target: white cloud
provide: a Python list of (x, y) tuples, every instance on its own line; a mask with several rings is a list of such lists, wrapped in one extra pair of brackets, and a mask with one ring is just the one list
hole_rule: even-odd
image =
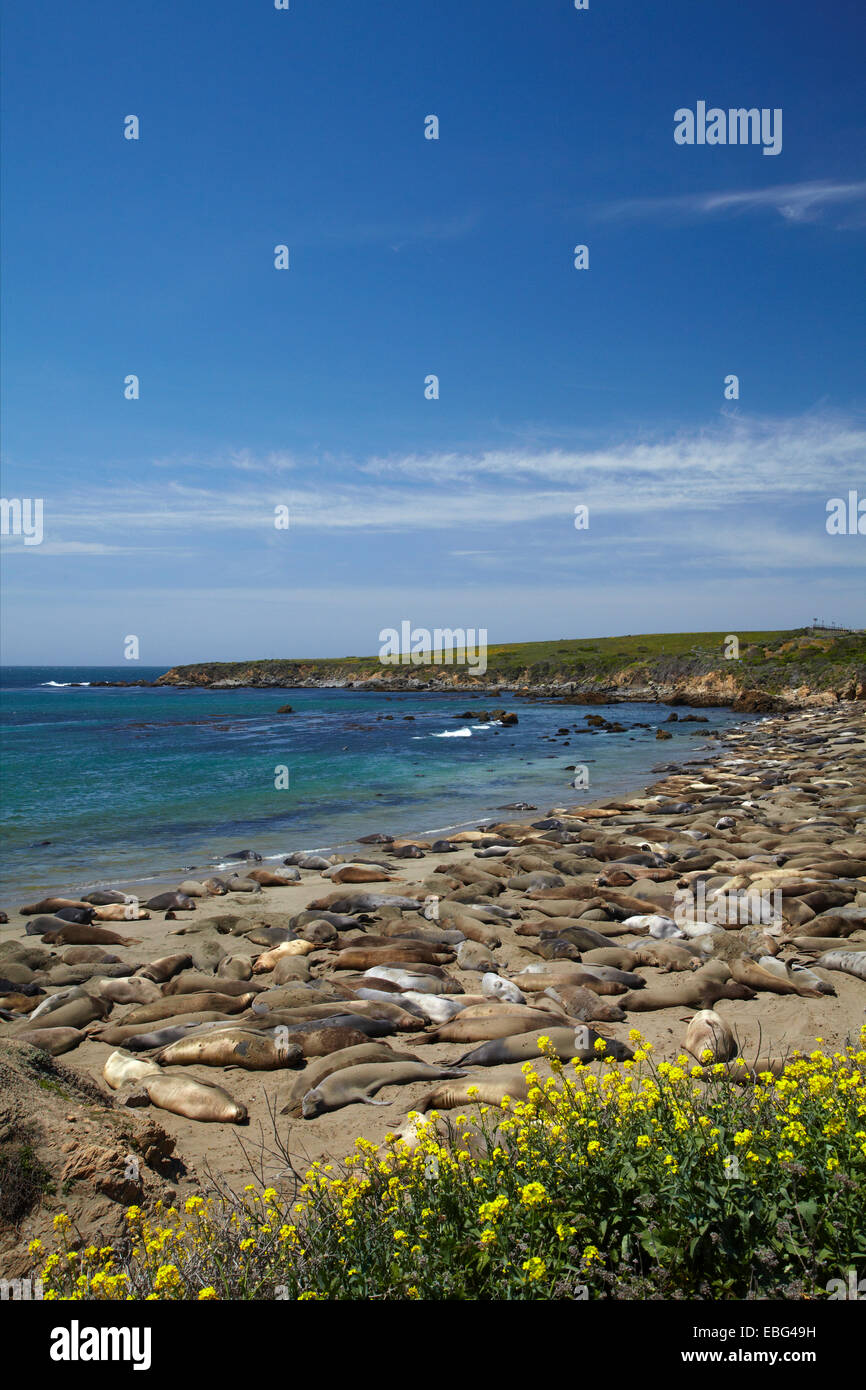
[(607, 204), (599, 210), (604, 217), (641, 219), (661, 216), (686, 217), (708, 217), (740, 214), (754, 211), (771, 210), (791, 222), (814, 222), (820, 220), (827, 210), (841, 211), (842, 219), (838, 226), (857, 227), (866, 224), (866, 181), (838, 182), (823, 180), (742, 191), (709, 192), (667, 197), (625, 200)]

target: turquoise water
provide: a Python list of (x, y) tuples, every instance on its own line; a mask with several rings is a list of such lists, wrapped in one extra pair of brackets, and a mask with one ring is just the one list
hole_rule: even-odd
[[(341, 690), (204, 690), (75, 688), (66, 682), (157, 677), (160, 670), (120, 668), (6, 668), (0, 682), (0, 751), (2, 755), (2, 906), (31, 890), (82, 891), (95, 885), (210, 870), (232, 850), (254, 847), (267, 858), (295, 850), (344, 846), (362, 834), (442, 832), (493, 815), (508, 801), (531, 801), (543, 813), (553, 804), (571, 804), (634, 789), (650, 779), (653, 765), (706, 756), (706, 740), (691, 733), (728, 726), (735, 719), (728, 710), (702, 710), (709, 724), (666, 724), (674, 738), (656, 742), (655, 729), (670, 711), (658, 705), (567, 706), (497, 696), (492, 703), (518, 712), (518, 727), (483, 726), (454, 716), (492, 701), (464, 695), (420, 693), (392, 695)], [(585, 713), (601, 713), (628, 726), (627, 734), (588, 733)], [(586, 764), (590, 781), (588, 791), (574, 791), (568, 764)], [(288, 769), (288, 789), (274, 787), (279, 767)], [(293, 705), (293, 714), (275, 713), (284, 702)], [(555, 738), (560, 727), (581, 731)]]

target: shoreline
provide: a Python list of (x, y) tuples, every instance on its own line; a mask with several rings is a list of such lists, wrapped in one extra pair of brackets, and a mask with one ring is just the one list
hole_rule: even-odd
[[(715, 932), (711, 966), (724, 978), (739, 959), (752, 971), (762, 950), (807, 969), (834, 993), (802, 994), (764, 983), (748, 998), (722, 998), (712, 1006), (737, 1035), (744, 1056), (774, 1055), (796, 1047), (810, 1051), (817, 1036), (834, 1048), (855, 1035), (863, 1017), (866, 983), (851, 974), (814, 965), (820, 950), (804, 950), (810, 923), (835, 922), (850, 951), (866, 950), (866, 705), (859, 701), (834, 711), (814, 710), (732, 726), (702, 766), (662, 773), (638, 793), (541, 807), (526, 820), (496, 821), (497, 832), (457, 832), (454, 853), (423, 851), (423, 858), (393, 859), (390, 845), (363, 846), (363, 859), (389, 862), (388, 881), (340, 887), (318, 870), (302, 870), (301, 883), (197, 900), (195, 911), (102, 925), (138, 943), (103, 949), (122, 962), (120, 983), (157, 958), (184, 951), (213, 981), (246, 979), (276, 1006), (280, 989), (292, 991), (291, 1021), (300, 999), (332, 999), (339, 1013), (393, 1017), (393, 1007), (353, 998), (359, 976), (337, 959), (345, 947), (409, 932), (434, 937), (448, 918), (466, 924), (464, 903), (477, 902), (487, 948), (469, 938), (466, 956), (455, 960), (456, 942), (444, 947), (441, 965), (455, 1000), (479, 994), (481, 975), (469, 958), (488, 950), (491, 971), (520, 984), (527, 1002), (549, 1015), (551, 1026), (580, 1026), (581, 1013), (568, 1012), (543, 993), (526, 993), (526, 968), (544, 965), (542, 929), (566, 946), (581, 924), (609, 940), (606, 950), (569, 947), (546, 967), (554, 973), (641, 954), (629, 973), (640, 976), (640, 993), (674, 988), (677, 998), (652, 1012), (621, 1010), (622, 1020), (591, 1023), (602, 1035), (625, 1044), (634, 1025), (652, 1043), (658, 1060), (673, 1061), (681, 1051), (685, 1017), (692, 1013), (692, 969), (646, 963), (652, 940), (643, 928), (625, 928), (617, 894), (655, 914), (670, 914), (673, 892), (682, 883), (718, 891), (722, 885), (786, 883), (781, 934), (773, 938), (750, 926)], [(158, 1109), (124, 1111), (103, 1081), (103, 1066), (118, 1044), (100, 1040), (102, 1031), (123, 1024), (137, 1005), (114, 1003), (108, 1019), (90, 1023), (76, 1046), (57, 1058), (57, 1067), (94, 1085), (110, 1110), (168, 1135), (187, 1168), (169, 1181), (147, 1168), (138, 1197), (107, 1198), (96, 1177), (68, 1197), (84, 1224), (109, 1236), (128, 1202), (187, 1195), (210, 1170), (238, 1188), (251, 1178), (237, 1139), (258, 1151), (259, 1135), (269, 1135), (271, 1104), (296, 1168), (346, 1157), (358, 1137), (380, 1144), (386, 1131), (398, 1131), (431, 1088), (427, 1080), (382, 1089), (383, 1109), (355, 1102), (311, 1120), (280, 1115), (303, 1076), (294, 1067), (262, 1072), (195, 1065), (174, 1070), (221, 1087), (249, 1110), (249, 1129), (200, 1121)], [(348, 899), (363, 891), (384, 893), (386, 906), (352, 917), (327, 940), (312, 937), (285, 974), (245, 974), (269, 938), (263, 924), (304, 941), (307, 905), (337, 892)], [(0, 930), (0, 978), (18, 952), (36, 947), (33, 983), (51, 993), (78, 977), (85, 994), (98, 994), (105, 983), (95, 947), (86, 965), (80, 947), (48, 945), (25, 933), (29, 920), (16, 912)], [(403, 1011), (403, 1020), (384, 1042), (433, 1066), (453, 1065), (467, 1045), (439, 1038), (433, 1024)], [(63, 1166), (85, 1141), (100, 1144), (97, 1112), (66, 1101), (43, 1151)], [(49, 1200), (26, 1220), (8, 1252), (12, 1264), (59, 1207)], [(421, 904), (435, 891), (440, 900), (439, 926), (416, 910), (387, 905), (387, 896), (406, 895)], [(27, 1014), (0, 1021), (0, 1063), (9, 1064), (16, 1034), (27, 1030)], [(566, 907), (530, 886), (534, 864), (563, 886)], [(512, 842), (490, 857), (478, 857), (479, 845), (498, 836)], [(633, 997), (616, 988), (610, 996), (589, 994), (602, 1009)], [(280, 1164), (263, 1157), (263, 1180), (279, 1182)], [(259, 1017), (250, 1010), (225, 1018), (228, 1029)], [(495, 1065), (483, 1069), (491, 1082), (508, 1069)], [(565, 830), (532, 827), (553, 817)], [(657, 858), (670, 867), (652, 870), (645, 863)], [(402, 994), (392, 988), (399, 1015)]]

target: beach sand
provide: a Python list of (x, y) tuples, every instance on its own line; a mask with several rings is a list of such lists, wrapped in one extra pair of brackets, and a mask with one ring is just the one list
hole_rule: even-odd
[[(819, 924), (822, 913), (802, 904), (809, 891), (835, 891), (851, 920), (863, 919), (847, 939), (852, 950), (866, 947), (866, 712), (862, 703), (787, 715), (732, 729), (702, 767), (679, 767), (636, 795), (554, 811), (566, 827), (597, 848), (651, 844), (676, 865), (676, 878), (651, 883), (656, 905), (647, 901), (646, 912), (669, 912), (669, 893), (702, 877), (712, 886), (785, 867), (769, 859), (774, 853), (793, 863), (779, 881), (817, 880), (784, 899), (784, 909)], [(258, 1181), (285, 1183), (285, 1161), (275, 1152), (269, 1104), (277, 1110), (278, 1129), (299, 1172), (315, 1159), (338, 1160), (351, 1152), (358, 1136), (380, 1144), (388, 1130), (396, 1132), (435, 1082), (386, 1087), (375, 1097), (386, 1105), (354, 1104), (309, 1121), (280, 1113), (297, 1081), (296, 1069), (263, 1072), (193, 1066), (186, 1073), (221, 1085), (249, 1109), (249, 1125), (201, 1123), (154, 1108), (146, 1113), (172, 1136), (194, 1183), (210, 1170), (237, 1188), (252, 1180), (250, 1154)], [(855, 1038), (864, 1020), (866, 981), (836, 969), (816, 971), (836, 992), (815, 998), (760, 990), (754, 1000), (722, 999), (714, 1007), (734, 1030), (745, 1057), (782, 1055), (792, 1050), (837, 1049)], [(260, 923), (284, 927), (313, 900), (337, 890), (319, 871), (304, 871), (299, 884), (198, 900), (195, 912), (180, 912), (174, 921), (155, 911), (148, 921), (103, 924), (141, 943), (105, 949), (136, 965), (186, 949), (215, 934), (211, 923), (229, 914), (240, 920), (232, 932), (218, 937), (228, 955), (260, 952), (242, 933)], [(346, 892), (369, 890), (425, 896), (437, 881), (445, 898), (463, 886), (450, 876), (464, 869), (501, 871), (502, 858), (476, 858), (476, 845), (463, 842), (455, 853), (426, 853), (422, 859), (392, 860), (392, 882), (346, 887)], [(479, 901), (521, 914), (496, 926), (502, 943), (493, 951), (500, 975), (508, 977), (542, 961), (513, 927), (538, 915), (540, 901), (523, 890), (507, 888)], [(653, 1044), (655, 1059), (671, 1061), (681, 1052), (690, 1007), (680, 1006), (629, 1014), (623, 1022), (595, 1025), (604, 1035), (625, 1042), (634, 1026)], [(425, 1061), (451, 1064), (467, 1050), (467, 1044), (430, 1042), (421, 1023), (416, 1031), (395, 1033), (386, 1040), (397, 1050), (412, 1052)], [(59, 1059), (66, 1066), (84, 1071), (110, 1097), (101, 1072), (114, 1047), (93, 1036)], [(555, 858), (569, 852), (545, 839), (551, 832), (522, 825), (508, 859), (518, 859), (534, 846)], [(25, 937), (28, 918), (15, 911), (0, 929), (0, 978), (5, 942), (39, 943), (40, 937)], [(313, 980), (332, 977), (335, 950), (346, 944), (344, 931), (333, 945), (306, 956)], [(615, 857), (585, 873), (561, 875), (568, 886), (595, 886), (613, 870)], [(444, 968), (467, 994), (478, 994), (481, 976), (449, 962)], [(722, 869), (689, 869), (688, 850), (715, 854)], [(37, 1212), (24, 1222), (13, 1243), (15, 1248), (46, 1225)], [(637, 969), (649, 986), (679, 977), (644, 964)], [(610, 946), (638, 946), (649, 938), (631, 932), (610, 937)], [(782, 957), (809, 965), (816, 955), (785, 944)], [(23, 1023), (0, 1020), (0, 1045), (14, 1036)], [(809, 924), (784, 923), (781, 936), (810, 935)], [(134, 1006), (114, 1005), (109, 1023), (122, 1023)], [(365, 846), (366, 858), (387, 858), (388, 846)], [(640, 894), (640, 865), (630, 865), (639, 885), (618, 890)], [(43, 1216), (64, 1207), (61, 1198), (47, 1202)], [(691, 810), (659, 810), (656, 799)], [(582, 925), (618, 927), (595, 916)], [(714, 828), (721, 817), (733, 817), (733, 826)], [(683, 835), (698, 826), (706, 840)], [(372, 921), (366, 931), (377, 934), (383, 922)], [(744, 870), (749, 855), (763, 856)], [(574, 903), (575, 918), (587, 903)]]

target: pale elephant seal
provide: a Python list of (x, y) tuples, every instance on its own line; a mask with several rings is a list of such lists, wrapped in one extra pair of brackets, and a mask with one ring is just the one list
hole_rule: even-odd
[(150, 919), (150, 913), (146, 910), (142, 910), (136, 904), (96, 906), (93, 910), (95, 919), (99, 921), (137, 921)]
[[(464, 1006), (461, 1002), (442, 996), (417, 993), (413, 991), (407, 991), (399, 995), (403, 1006), (417, 1011), (423, 1020), (443, 1024), (448, 1022), (459, 1014)], [(362, 990), (358, 993), (362, 998), (366, 992)]]
[(87, 992), (78, 984), (72, 984), (46, 996), (34, 1006), (29, 1020), (33, 1022), (37, 1019), (54, 1012), (67, 1003), (73, 1000), (87, 997)]
[(143, 1061), (122, 1050), (116, 1050), (109, 1055), (103, 1066), (103, 1079), (111, 1089), (116, 1090), (130, 1081), (137, 1081), (147, 1075), (157, 1073), (160, 1069), (151, 1061)]
[(95, 992), (102, 998), (113, 1003), (124, 1004), (134, 1003), (141, 1004), (149, 1003), (162, 996), (159, 987), (156, 983), (141, 976), (134, 976), (124, 979), (101, 979), (96, 982)]
[(160, 1065), (175, 1065), (236, 1066), (246, 1070), (272, 1070), (300, 1065), (303, 1059), (302, 1047), (288, 1040), (288, 1031), (278, 1027), (271, 1034), (228, 1027), (224, 1030), (210, 1030), (176, 1041), (161, 1049), (155, 1056)]
[(188, 1078), (164, 1074), (157, 1074), (141, 1077), (141, 1085), (151, 1103), (158, 1108), (201, 1122), (245, 1123), (248, 1117), (246, 1105), (236, 1101), (220, 1087)]
[(485, 995), (512, 1004), (522, 1004), (526, 1002), (524, 995), (514, 982), (504, 978), (495, 973), (490, 972), (482, 975), (481, 984), (481, 992)]
[[(626, 1045), (614, 1039), (605, 1038), (586, 1025), (580, 1025), (577, 1029), (560, 1027), (536, 1028), (532, 1031), (488, 1042), (457, 1060), (457, 1066), (479, 1065), (491, 1066), (528, 1060), (545, 1055), (538, 1042), (539, 1036), (546, 1036), (561, 1061), (577, 1059), (583, 1062), (598, 1061), (602, 1055), (617, 1061), (632, 1060), (634, 1053)], [(606, 1046), (604, 1054), (594, 1048), (594, 1043), (602, 1039)]]
[(196, 907), (195, 899), (185, 893), (176, 890), (160, 893), (145, 902), (144, 906), (149, 909), (160, 911), (194, 911)]
[(375, 966), (365, 971), (365, 978), (371, 981), (380, 978), (398, 985), (403, 990), (428, 994), (460, 994), (464, 992), (462, 986), (455, 980), (449, 978), (443, 979), (430, 975), (395, 969), (385, 966)]
[(715, 1010), (705, 1009), (695, 1014), (689, 1022), (684, 1041), (684, 1048), (699, 1062), (726, 1062), (736, 1058), (738, 1050), (737, 1043), (729, 1026)]
[[(437, 1087), (417, 1103), (414, 1108), (422, 1114), (432, 1110), (447, 1110), (475, 1103), (501, 1106), (506, 1097), (515, 1102), (525, 1101), (529, 1092), (529, 1083), (520, 1067), (513, 1067), (494, 1076), (469, 1076), (459, 1081), (452, 1081)], [(473, 1090), (477, 1094), (469, 1095), (469, 1090)]]
[(821, 955), (816, 962), (817, 966), (824, 969), (840, 971), (850, 974), (866, 982), (866, 950), (856, 951), (834, 950)]
[(75, 1048), (87, 1039), (87, 1031), (70, 1026), (52, 1026), (37, 1028), (28, 1028), (14, 1035), (17, 1042), (26, 1043), (47, 1052), (54, 1057)]
[(463, 1074), (459, 1070), (439, 1065), (429, 1065), (422, 1062), (396, 1061), (382, 1064), (370, 1064), (350, 1067), (334, 1073), (304, 1095), (301, 1104), (301, 1112), (305, 1120), (355, 1103), (382, 1104), (388, 1103), (372, 1101), (372, 1097), (385, 1086), (409, 1084), (421, 1080), (434, 1080), (459, 1077)]
[(254, 974), (267, 973), (273, 970), (282, 958), (295, 956), (306, 956), (316, 949), (315, 945), (310, 941), (299, 939), (282, 942), (259, 955), (255, 960), (252, 967)]

